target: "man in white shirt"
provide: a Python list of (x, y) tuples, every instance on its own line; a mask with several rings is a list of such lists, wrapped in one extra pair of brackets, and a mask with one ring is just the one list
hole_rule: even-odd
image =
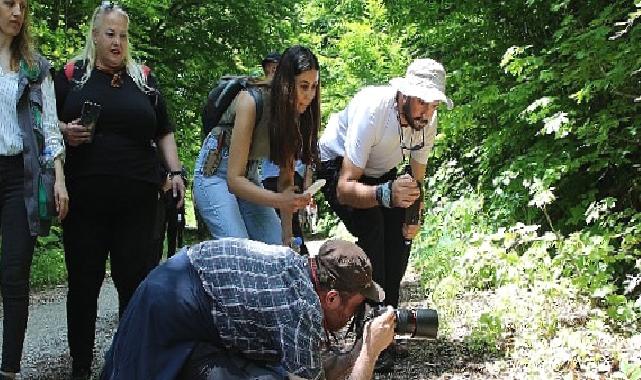
[[(441, 64), (431, 59), (416, 59), (408, 68), (405, 77), (392, 79), (389, 86), (368, 87), (359, 91), (344, 110), (332, 115), (319, 141), (321, 164), (317, 176), (326, 180), (327, 184), (323, 189), (325, 198), (347, 228), (358, 240), (358, 245), (366, 252), (373, 266), (374, 280), (384, 288), (386, 294), (385, 303), (396, 308), (398, 303), (400, 283), (407, 266), (411, 243), (420, 228), (420, 222), (406, 223), (406, 209), (418, 200), (422, 203), (421, 191), (428, 157), (433, 145), (437, 126), (437, 108), (443, 101), (449, 109), (454, 105), (445, 95), (445, 70)], [(407, 154), (412, 174), (397, 175), (397, 166), (405, 161)], [(394, 356), (396, 350), (390, 347), (389, 356)]]

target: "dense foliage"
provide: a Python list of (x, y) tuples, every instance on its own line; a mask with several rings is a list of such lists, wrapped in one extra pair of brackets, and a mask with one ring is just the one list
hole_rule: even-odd
[[(492, 1), (340, 0), (283, 1), (247, 0), (239, 2), (176, 0), (149, 1), (123, 1), (132, 18), (131, 35), (137, 57), (153, 67), (167, 96), (183, 161), (190, 170), (199, 147), (199, 110), (213, 81), (223, 73), (258, 72), (258, 63), (264, 54), (298, 42), (309, 46), (320, 56), (323, 118), (342, 107), (363, 85), (382, 84), (402, 73), (412, 58), (428, 56), (443, 62), (448, 71), (448, 92), (457, 106), (451, 111), (442, 110), (436, 145), (428, 167), (427, 218), (414, 253), (428, 288), (441, 291), (435, 301), (446, 312), (446, 303), (464, 291), (494, 291), (498, 294), (525, 294), (534, 301), (529, 305), (510, 304), (508, 295), (502, 304), (480, 318), (478, 331), (471, 338), (475, 343), (504, 341), (506, 329), (527, 331), (531, 339), (549, 340), (561, 333), (560, 316), (555, 314), (554, 302), (589, 306), (591, 320), (605, 320), (609, 329), (630, 334), (638, 329), (641, 312), (641, 85), (641, 2), (637, 0), (558, 0)], [(59, 67), (79, 50), (95, 1), (33, 0), (34, 26), (43, 53)]]

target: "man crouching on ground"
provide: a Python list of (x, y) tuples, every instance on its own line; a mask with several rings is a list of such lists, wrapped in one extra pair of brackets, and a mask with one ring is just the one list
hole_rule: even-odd
[(153, 271), (138, 288), (122, 318), (106, 359), (101, 380), (218, 379), (370, 379), (379, 353), (390, 344), (394, 336), (394, 314), (390, 311), (369, 322), (352, 352), (341, 355), (329, 353), (329, 333), (343, 328), (366, 298), (380, 303), (385, 295), (379, 285), (372, 281), (372, 267), (365, 253), (353, 243), (334, 239), (325, 243), (314, 258), (301, 257), (288, 248), (239, 239), (224, 239), (204, 242), (185, 249)]

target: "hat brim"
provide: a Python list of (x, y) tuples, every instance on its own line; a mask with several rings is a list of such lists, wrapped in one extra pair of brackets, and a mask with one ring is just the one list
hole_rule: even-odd
[(435, 88), (418, 86), (418, 85), (410, 83), (403, 77), (393, 79), (389, 82), (391, 86), (405, 95), (419, 98), (427, 102), (440, 101), (444, 102), (450, 111), (454, 106), (452, 100), (446, 96), (443, 92)]
[(371, 283), (372, 285), (360, 292), (365, 298), (371, 301), (378, 303), (382, 302), (385, 298), (385, 292), (380, 285), (373, 281)]

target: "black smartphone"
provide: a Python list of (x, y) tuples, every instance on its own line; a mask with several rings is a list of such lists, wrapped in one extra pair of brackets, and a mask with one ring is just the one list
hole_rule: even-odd
[(92, 141), (95, 130), (96, 123), (100, 114), (101, 110), (101, 105), (95, 102), (85, 101), (82, 107), (80, 120), (80, 124), (87, 128), (91, 132), (90, 141)]

